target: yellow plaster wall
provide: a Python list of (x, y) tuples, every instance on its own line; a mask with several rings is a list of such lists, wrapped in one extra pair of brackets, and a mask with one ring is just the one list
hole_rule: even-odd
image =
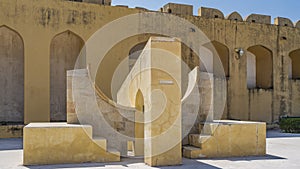
[(266, 124), (257, 122), (234, 121), (228, 120), (222, 120), (218, 121), (214, 121), (214, 123), (207, 123), (202, 129), (201, 134), (191, 134), (189, 137), (190, 145), (195, 147), (188, 146), (184, 146), (183, 152), (183, 156), (189, 158), (206, 158), (229, 157), (257, 156), (262, 156), (266, 155)]
[[(97, 30), (107, 23), (122, 16), (145, 11), (140, 9), (133, 9), (122, 7), (116, 7), (85, 3), (79, 3), (57, 0), (48, 1), (44, 0), (1, 0), (0, 26), (5, 25), (15, 31), (22, 37), (24, 44), (24, 122), (27, 123), (37, 121), (50, 121), (50, 44), (53, 37), (69, 29), (85, 41)], [(235, 48), (242, 48), (247, 52), (247, 48), (257, 45), (261, 45), (266, 47), (273, 53), (273, 86), (271, 99), (273, 104), (267, 107), (263, 111), (272, 113), (272, 121), (276, 121), (280, 115), (291, 113), (291, 107), (297, 107), (290, 104), (298, 104), (292, 102), (289, 87), (287, 60), (290, 52), (300, 48), (300, 29), (287, 26), (246, 22), (238, 22), (234, 20), (226, 20), (217, 18), (183, 15), (178, 15), (196, 25), (207, 35), (210, 40), (219, 42), (225, 45), (229, 50), (229, 71), (228, 94), (227, 98), (228, 104), (227, 108), (228, 118), (246, 120), (253, 120), (248, 117), (249, 111), (249, 91), (247, 88), (247, 64), (245, 55), (239, 59), (236, 58)], [(142, 35), (134, 40), (124, 41), (115, 47), (115, 51), (111, 51), (107, 56), (113, 56), (120, 59), (116, 59), (107, 61), (97, 77), (96, 83), (103, 91), (107, 96), (112, 97), (110, 88), (112, 69), (121, 62), (123, 57), (115, 56), (114, 53), (126, 54), (130, 51), (130, 47), (146, 40), (148, 36)], [(122, 48), (126, 42), (127, 48)], [(250, 109), (250, 111), (256, 111), (256, 109)], [(170, 24), (174, 21), (170, 20)]]
[(102, 6), (94, 4), (69, 2), (58, 0), (47, 1), (49, 0), (22, 0), (5, 0), (1, 2), (0, 25), (5, 25), (17, 31), (24, 41), (24, 78), (24, 123), (50, 121), (50, 43), (54, 36), (64, 31), (69, 30), (75, 33), (85, 41), (98, 29), (110, 21), (125, 15), (138, 12), (138, 9), (129, 9), (118, 7)]
[(0, 122), (15, 122), (22, 123), (24, 118), (24, 73), (24, 47), (22, 38), (13, 30), (5, 26), (0, 26), (0, 87)]
[(113, 162), (120, 161), (120, 156), (119, 152), (109, 151), (108, 153), (106, 150), (106, 145), (100, 147), (97, 142), (92, 139), (92, 126), (86, 125), (76, 125), (61, 123), (32, 123), (24, 127), (24, 132), (23, 147), (24, 145), (23, 164), (26, 165), (59, 164), (73, 163), (96, 162)]
[[(135, 106), (141, 104), (135, 102), (140, 100), (137, 98), (142, 92), (144, 105), (144, 114), (136, 114), (135, 121), (141, 122), (145, 126), (135, 123), (135, 130), (139, 130), (144, 127), (144, 137), (139, 140), (140, 134), (138, 131), (135, 132), (135, 143), (136, 152), (140, 152), (136, 155), (143, 155), (139, 153), (144, 150), (145, 163), (151, 166), (177, 165), (181, 163), (181, 88), (181, 43), (177, 40), (172, 38), (158, 37), (151, 37), (130, 73), (127, 77), (118, 93), (118, 104), (125, 106)], [(171, 81), (173, 84), (164, 84), (160, 81)], [(142, 150), (140, 142), (145, 142), (143, 150)]]

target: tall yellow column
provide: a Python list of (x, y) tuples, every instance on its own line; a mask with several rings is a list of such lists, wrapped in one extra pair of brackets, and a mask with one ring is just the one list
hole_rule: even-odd
[(145, 163), (151, 166), (157, 166), (178, 165), (182, 163), (182, 147), (181, 142), (182, 138), (181, 129), (181, 42), (175, 39), (169, 38), (162, 38), (158, 37), (156, 38), (151, 38), (151, 86), (150, 105), (145, 102), (145, 147), (144, 145), (145, 153)]

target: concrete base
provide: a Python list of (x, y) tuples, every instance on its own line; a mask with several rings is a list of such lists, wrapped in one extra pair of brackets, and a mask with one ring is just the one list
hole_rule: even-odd
[(200, 125), (200, 134), (193, 134), (189, 135), (189, 146), (185, 146), (183, 149), (183, 156), (189, 158), (201, 158), (209, 157), (207, 158), (220, 157), (230, 157), (253, 156), (259, 156), (266, 155), (266, 124), (258, 122), (232, 121), (226, 120), (222, 120), (218, 121), (215, 121), (211, 123), (207, 123), (204, 125)]
[(58, 164), (69, 163), (101, 162), (113, 162), (120, 161), (120, 153), (115, 151), (106, 151), (106, 139), (100, 138), (92, 139), (92, 127), (88, 125), (72, 125), (64, 123), (32, 123), (24, 127), (24, 131), (23, 144), (24, 148), (23, 157), (23, 164), (26, 165)]

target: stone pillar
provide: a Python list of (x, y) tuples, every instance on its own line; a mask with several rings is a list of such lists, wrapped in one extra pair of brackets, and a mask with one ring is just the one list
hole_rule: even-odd
[(171, 38), (160, 38), (151, 38), (151, 89), (150, 97), (150, 105), (145, 101), (145, 143), (144, 147), (145, 153), (145, 164), (152, 166), (181, 165), (182, 160), (182, 147), (181, 142), (182, 138), (181, 129), (181, 42)]

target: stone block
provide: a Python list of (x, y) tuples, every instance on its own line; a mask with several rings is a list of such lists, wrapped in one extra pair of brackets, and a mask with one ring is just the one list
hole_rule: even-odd
[(199, 126), (202, 132), (207, 133), (211, 132), (211, 135), (205, 135), (205, 139), (201, 138), (201, 135), (197, 134), (191, 134), (189, 137), (189, 144), (194, 147), (184, 147), (183, 151), (183, 155), (188, 158), (197, 158), (204, 157), (208, 158), (223, 157), (229, 157), (252, 156), (261, 156), (266, 154), (266, 123), (256, 122), (235, 121), (227, 120), (215, 120), (214, 123), (208, 123), (203, 129), (203, 126)]
[(24, 127), (24, 137), (23, 144), (24, 148), (23, 157), (23, 165), (40, 165), (55, 164), (74, 163), (97, 162), (113, 162), (120, 161), (120, 153), (115, 151), (110, 152), (106, 151), (106, 140), (103, 138), (97, 138), (94, 140), (92, 140), (92, 127), (88, 125), (75, 125), (63, 123), (32, 123)]

